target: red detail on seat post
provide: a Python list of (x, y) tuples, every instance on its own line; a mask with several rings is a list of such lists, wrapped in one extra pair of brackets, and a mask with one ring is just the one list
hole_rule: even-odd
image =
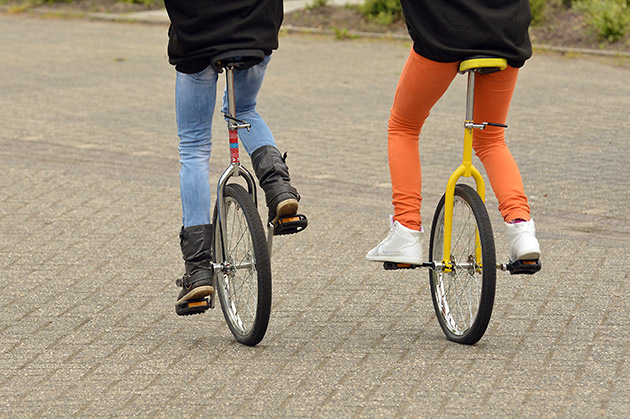
[(239, 163), (240, 161), (238, 143), (238, 135), (237, 130), (229, 130), (229, 136), (230, 150), (231, 162), (234, 163)]

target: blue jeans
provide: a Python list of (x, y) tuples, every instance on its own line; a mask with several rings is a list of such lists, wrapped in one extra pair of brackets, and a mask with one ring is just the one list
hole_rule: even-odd
[[(179, 140), (179, 151), (181, 168), (179, 174), (184, 227), (199, 225), (210, 224), (211, 198), (211, 191), (209, 179), (209, 163), (212, 141), (212, 120), (216, 99), (216, 86), (219, 75), (211, 66), (198, 73), (188, 74), (177, 72), (176, 85), (176, 115)], [(234, 74), (236, 117), (251, 124), (251, 131), (239, 130), (239, 137), (246, 151), (250, 154), (260, 147), (267, 145), (276, 146), (272, 133), (256, 109), (256, 99), (262, 84), (270, 55), (259, 64), (244, 71), (236, 71)], [(224, 91), (222, 112), (227, 113), (227, 95)], [(228, 142), (226, 129), (225, 141)]]

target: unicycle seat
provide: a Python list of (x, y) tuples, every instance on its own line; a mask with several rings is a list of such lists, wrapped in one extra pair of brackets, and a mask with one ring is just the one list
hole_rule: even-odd
[(258, 64), (264, 60), (265, 54), (263, 50), (255, 49), (239, 49), (237, 50), (231, 50), (217, 55), (212, 58), (211, 63), (214, 68), (220, 71), (223, 68), (227, 67), (228, 65), (235, 70), (245, 70)]
[(472, 56), (460, 62), (459, 69), (459, 73), (464, 73), (475, 70), (481, 73), (486, 74), (507, 69), (507, 60), (503, 58), (483, 56)]

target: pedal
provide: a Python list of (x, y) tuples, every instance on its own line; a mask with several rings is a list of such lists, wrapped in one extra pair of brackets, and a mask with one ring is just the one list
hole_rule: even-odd
[(409, 269), (414, 269), (418, 267), (419, 267), (419, 265), (407, 264), (391, 262), (384, 262), (382, 267), (386, 270), (390, 270)]
[(274, 224), (274, 235), (285, 235), (294, 234), (300, 232), (306, 228), (308, 224), (308, 221), (305, 215), (299, 214), (293, 214), (280, 217), (278, 219)]
[(211, 306), (209, 300), (206, 298), (199, 299), (195, 299), (182, 302), (176, 305), (176, 313), (181, 316), (194, 315), (203, 313), (208, 310)]
[(518, 261), (511, 262), (506, 266), (511, 275), (520, 274), (525, 274), (529, 275), (534, 274), (541, 270), (541, 264), (540, 260), (516, 260)]

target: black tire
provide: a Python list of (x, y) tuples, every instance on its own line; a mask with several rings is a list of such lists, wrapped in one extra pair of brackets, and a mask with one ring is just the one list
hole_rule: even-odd
[(224, 204), (225, 202), (226, 240), (225, 255), (223, 255), (221, 242), (220, 225), (216, 205), (213, 216), (214, 238), (213, 256), (216, 263), (228, 263), (230, 268), (217, 273), (216, 287), (223, 313), (229, 327), (237, 341), (246, 345), (253, 346), (259, 343), (265, 335), (269, 320), (271, 306), (272, 282), (270, 259), (266, 238), (260, 217), (251, 197), (241, 185), (228, 183), (225, 188)]
[[(459, 343), (472, 345), (479, 341), (486, 331), (493, 309), (496, 281), (496, 259), (493, 232), (486, 208), (478, 193), (468, 185), (456, 185), (454, 193), (453, 224), (451, 247), (451, 261), (457, 267), (451, 272), (444, 272), (440, 269), (430, 271), (429, 275), (433, 304), (440, 325), (448, 339)], [(432, 225), (429, 250), (429, 260), (438, 263), (443, 261), (444, 215), (445, 195), (437, 205)], [(481, 265), (475, 255), (476, 239), (474, 239), (478, 230), (481, 249)]]

